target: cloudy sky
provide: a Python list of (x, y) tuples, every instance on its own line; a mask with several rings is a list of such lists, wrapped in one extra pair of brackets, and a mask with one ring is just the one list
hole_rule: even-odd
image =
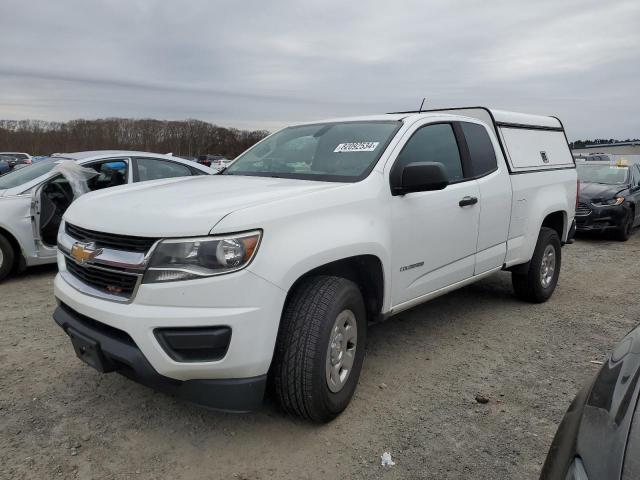
[(570, 139), (601, 137), (640, 137), (640, 1), (578, 1), (570, 0), (530, 1), (442, 0), (389, 1), (297, 0), (178, 1), (160, 0), (0, 0), (0, 118), (62, 120), (77, 118), (124, 117), (173, 119), (196, 118), (227, 126), (274, 129), (291, 122), (337, 116), (374, 113), (417, 108), (423, 96), (430, 107), (481, 105), (526, 112), (558, 115), (563, 119)]

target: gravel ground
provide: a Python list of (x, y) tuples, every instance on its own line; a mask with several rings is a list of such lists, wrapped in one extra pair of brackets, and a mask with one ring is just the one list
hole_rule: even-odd
[[(536, 479), (560, 419), (575, 393), (599, 368), (591, 360), (602, 360), (618, 340), (637, 323), (640, 305), (635, 299), (640, 288), (640, 233), (626, 244), (599, 238), (583, 238), (565, 249), (559, 287), (548, 304), (532, 305), (519, 302), (512, 295), (509, 273), (501, 273), (371, 327), (362, 378), (350, 407), (333, 423), (318, 427), (285, 416), (270, 402), (259, 413), (239, 415), (213, 412), (161, 395), (115, 374), (101, 375), (77, 360), (67, 336), (51, 321), (54, 268), (33, 269), (0, 285), (0, 325), (0, 478), (89, 478), (112, 479), (200, 478), (213, 479), (327, 478), (444, 479), (451, 478)], [(385, 468), (380, 466), (380, 454), (389, 451), (397, 465)], [(488, 397), (488, 404), (476, 403), (476, 393)]]

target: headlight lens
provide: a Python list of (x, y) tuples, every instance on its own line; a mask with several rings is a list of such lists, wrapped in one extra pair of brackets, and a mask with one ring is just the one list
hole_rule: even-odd
[(163, 240), (158, 244), (153, 253), (142, 283), (154, 283), (194, 279), (213, 276), (228, 273), (242, 269), (250, 263), (258, 248), (261, 236), (261, 231), (257, 230), (249, 232), (227, 235), (193, 238)]
[(624, 197), (615, 197), (611, 199), (594, 202), (592, 202), (593, 205), (598, 206), (616, 206), (622, 204), (624, 201)]

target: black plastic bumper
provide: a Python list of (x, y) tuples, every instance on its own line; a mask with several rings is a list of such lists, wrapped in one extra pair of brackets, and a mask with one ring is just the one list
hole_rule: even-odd
[(577, 231), (584, 232), (590, 231), (597, 232), (602, 232), (606, 230), (620, 228), (624, 223), (627, 217), (627, 210), (625, 206), (622, 205), (618, 206), (609, 206), (599, 207), (591, 206), (591, 212), (587, 215), (575, 217)]
[(227, 411), (244, 412), (258, 409), (262, 404), (267, 379), (266, 375), (256, 377), (236, 379), (198, 379), (183, 381), (172, 379), (159, 374), (148, 361), (132, 339), (127, 333), (96, 321), (80, 314), (65, 305), (59, 305), (53, 315), (54, 320), (71, 338), (79, 358), (102, 372), (115, 371), (139, 383), (155, 389), (207, 407)]

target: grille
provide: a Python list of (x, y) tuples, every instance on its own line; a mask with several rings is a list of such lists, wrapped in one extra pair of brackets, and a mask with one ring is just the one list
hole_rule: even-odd
[(586, 216), (590, 214), (591, 213), (591, 209), (590, 208), (587, 204), (581, 202), (577, 205), (576, 209), (576, 213), (575, 211), (576, 216)]
[(86, 229), (67, 223), (66, 226), (66, 233), (75, 239), (80, 241), (91, 242), (95, 242), (98, 248), (106, 248), (136, 252), (147, 252), (158, 239), (157, 238), (130, 236), (98, 232)]
[(69, 272), (84, 283), (104, 292), (113, 295), (118, 295), (127, 297), (131, 297), (135, 288), (138, 279), (138, 275), (115, 271), (109, 271), (89, 265), (80, 265), (73, 261), (67, 258), (66, 261), (66, 267)]

